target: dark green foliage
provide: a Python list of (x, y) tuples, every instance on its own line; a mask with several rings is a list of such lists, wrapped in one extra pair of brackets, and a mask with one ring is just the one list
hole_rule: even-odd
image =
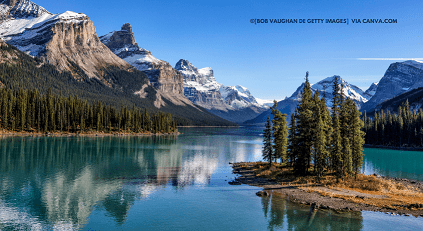
[(271, 108), (273, 117), (272, 124), (273, 124), (272, 129), (273, 143), (274, 157), (275, 161), (278, 159), (280, 159), (282, 163), (287, 161), (288, 129), (286, 119), (286, 114), (282, 114), (277, 108), (277, 102), (275, 99), (274, 104), (275, 105)]
[(418, 112), (411, 110), (407, 100), (398, 107), (398, 113), (391, 114), (391, 112), (382, 110), (374, 113), (374, 118), (365, 118), (364, 130), (366, 133), (365, 140), (366, 144), (389, 146), (390, 147), (423, 147), (423, 110), (420, 108)]
[(263, 136), (263, 148), (262, 155), (263, 159), (269, 162), (270, 163), (272, 163), (273, 155), (272, 135), (272, 132), (270, 118), (268, 117), (266, 122), (264, 131)]
[(294, 168), (296, 172), (303, 175), (306, 174), (307, 170), (310, 165), (311, 159), (311, 154), (313, 143), (314, 116), (313, 115), (314, 103), (312, 99), (312, 93), (310, 84), (308, 80), (308, 71), (306, 74), (306, 80), (304, 88), (302, 92), (302, 97), (301, 102), (298, 106), (298, 113), (296, 117), (297, 141), (297, 148), (299, 149), (297, 159), (294, 163)]
[(362, 114), (357, 110), (352, 110), (352, 118), (351, 125), (353, 129), (352, 130), (351, 142), (352, 144), (351, 149), (352, 147), (352, 169), (356, 178), (357, 178), (357, 174), (361, 172), (362, 167), (363, 163), (363, 146), (365, 142), (364, 135), (365, 137), (365, 132), (363, 131), (362, 130), (364, 123), (360, 118), (360, 114)]
[(302, 95), (302, 99), (295, 112), (291, 117), (291, 126), (288, 138), (288, 154), (290, 162), (292, 163), (296, 172), (301, 175), (307, 174), (312, 162), (314, 165), (314, 172), (317, 176), (321, 176), (325, 170), (331, 170), (338, 178), (347, 175), (357, 174), (361, 169), (363, 157), (362, 149), (364, 132), (362, 131), (363, 123), (359, 118), (360, 114), (352, 100), (346, 99), (338, 85), (338, 78), (335, 76), (333, 99), (332, 116), (327, 108), (324, 99), (319, 99), (319, 92), (316, 91), (313, 98), (308, 79), (308, 73), (307, 71), (305, 85)]
[(12, 131), (20, 131), (59, 132), (68, 131), (72, 132), (101, 131), (109, 132), (112, 131), (120, 131), (134, 133), (171, 133), (177, 130), (175, 122), (169, 113), (156, 112), (152, 115), (153, 121), (150, 120), (150, 116), (145, 109), (143, 113), (138, 109), (134, 107), (130, 110), (123, 106), (119, 112), (112, 106), (105, 106), (100, 102), (90, 104), (86, 101), (80, 99), (76, 96), (67, 98), (62, 95), (54, 95), (49, 88), (47, 95), (42, 95), (36, 90), (13, 90), (7, 87), (0, 90), (0, 128)]
[(325, 102), (319, 100), (319, 93), (317, 90), (314, 96), (315, 109), (314, 110), (315, 121), (315, 125), (313, 149), (314, 170), (317, 175), (320, 176), (323, 174), (323, 170), (328, 166), (326, 162), (329, 156), (329, 150), (327, 142), (328, 142), (328, 126), (327, 111)]
[(288, 139), (288, 144), (287, 151), (289, 162), (292, 165), (297, 158), (298, 154), (298, 135), (296, 123), (297, 111), (297, 109), (294, 110), (296, 111), (292, 114), (290, 124)]

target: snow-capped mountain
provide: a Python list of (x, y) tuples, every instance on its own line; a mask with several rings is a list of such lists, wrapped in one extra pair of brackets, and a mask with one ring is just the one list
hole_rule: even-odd
[(242, 86), (238, 85), (236, 86), (227, 86), (229, 87), (222, 86), (219, 90), (226, 103), (236, 109), (241, 109), (253, 105), (257, 107), (266, 107), (264, 106), (259, 104), (256, 99), (252, 96), (249, 90)]
[(141, 71), (152, 70), (154, 65), (159, 65), (165, 63), (165, 62), (154, 57), (151, 52), (143, 48), (140, 48), (136, 42), (135, 37), (132, 30), (132, 26), (128, 23), (125, 23), (119, 31), (114, 31), (100, 37), (101, 42), (105, 44), (111, 51), (124, 60)]
[(361, 110), (371, 111), (379, 104), (394, 97), (409, 91), (423, 86), (423, 64), (421, 61), (407, 60), (409, 61), (392, 63), (387, 70), (382, 78), (379, 82), (377, 89), (374, 95), (368, 102), (364, 104)]
[(209, 67), (198, 69), (187, 60), (181, 59), (175, 64), (175, 69), (180, 71), (184, 78), (184, 95), (195, 104), (205, 108), (217, 115), (228, 120), (236, 122), (242, 122), (248, 119), (254, 118), (257, 115), (268, 108), (267, 106), (260, 105), (251, 94), (248, 89), (240, 85), (234, 86), (225, 86), (216, 81), (213, 70)]
[[(349, 98), (353, 100), (357, 106), (359, 109), (361, 105), (369, 100), (372, 97), (356, 86), (348, 83), (348, 82), (338, 76), (339, 87), (342, 87), (344, 96)], [(311, 84), (311, 89), (314, 95), (317, 89), (321, 97), (324, 98), (327, 106), (329, 107), (333, 106), (331, 100), (333, 96), (333, 88), (335, 76), (333, 76), (324, 79), (315, 84)], [(287, 117), (290, 118), (290, 117), (301, 100), (301, 93), (304, 88), (304, 82), (290, 97), (283, 100), (279, 102), (277, 108), (283, 113), (287, 114)], [(271, 118), (271, 110), (267, 110), (254, 119), (244, 122), (249, 124), (258, 123), (264, 123), (269, 115)]]
[[(52, 14), (42, 7), (28, 0), (4, 0), (0, 2), (0, 37), (7, 43), (32, 56), (39, 57), (43, 60), (53, 65), (57, 66), (60, 71), (66, 70), (72, 72), (76, 78), (84, 78), (80, 75), (85, 75), (91, 78), (95, 77), (110, 85), (110, 83), (101, 78), (101, 70), (111, 65), (126, 69), (130, 66), (115, 55), (106, 47), (102, 44), (97, 36), (93, 22), (84, 14), (67, 11), (61, 14)], [(85, 73), (83, 74), (74, 69), (76, 64)]]
[(209, 68), (205, 68), (199, 69), (186, 60), (181, 59), (175, 64), (175, 69), (179, 71), (182, 75), (184, 80), (184, 94), (189, 100), (195, 104), (210, 110), (214, 109), (227, 112), (228, 111), (233, 110), (233, 108), (226, 104), (219, 90), (223, 86), (215, 80), (213, 69)]
[(183, 80), (183, 76), (177, 71), (167, 62), (158, 59), (153, 56), (150, 51), (140, 47), (136, 42), (132, 27), (128, 22), (121, 27), (121, 30), (111, 32), (99, 38), (112, 52), (137, 69), (145, 73), (154, 87), (159, 90), (160, 96), (176, 104), (183, 105), (187, 105), (195, 106), (184, 95)]
[[(362, 104), (368, 101), (372, 96), (367, 95), (363, 90), (356, 86), (349, 83), (340, 77), (338, 75), (338, 79), (340, 87), (343, 91), (343, 95), (347, 98), (352, 99), (356, 104), (359, 109)], [(327, 107), (332, 107), (332, 103), (331, 100), (333, 96), (333, 88), (335, 76), (333, 76), (324, 79), (315, 84), (312, 84), (311, 87), (313, 94), (317, 89), (320, 94), (325, 99)], [(294, 93), (297, 99), (300, 99), (300, 92), (305, 87), (303, 83), (300, 88)]]

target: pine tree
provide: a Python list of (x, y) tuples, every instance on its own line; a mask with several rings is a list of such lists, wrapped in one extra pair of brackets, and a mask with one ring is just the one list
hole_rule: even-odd
[(342, 161), (343, 163), (342, 154), (342, 141), (340, 127), (339, 117), (336, 113), (332, 116), (334, 117), (333, 130), (332, 144), (331, 157), (331, 161), (332, 169), (335, 173), (337, 177), (337, 181), (339, 179), (338, 178), (342, 177)]
[(315, 173), (317, 173), (319, 177), (322, 175), (323, 171), (326, 166), (326, 160), (328, 155), (326, 139), (326, 127), (324, 123), (322, 118), (324, 118), (326, 109), (321, 107), (321, 102), (319, 98), (319, 91), (316, 91), (314, 98), (314, 108), (313, 113), (315, 118), (313, 126), (313, 151), (314, 169)]
[(351, 146), (352, 152), (352, 166), (355, 177), (357, 180), (357, 175), (361, 170), (363, 163), (363, 148), (362, 148), (365, 142), (364, 138), (365, 134), (362, 130), (364, 122), (360, 119), (360, 113), (354, 105), (353, 104), (351, 109), (352, 111), (352, 148)]
[(274, 156), (275, 162), (278, 158), (281, 159), (281, 163), (286, 162), (287, 158), (288, 131), (286, 119), (286, 114), (282, 114), (277, 108), (277, 102), (275, 99), (274, 104), (275, 105), (271, 108), (273, 117), (272, 124), (273, 124), (272, 128), (273, 144)]
[(321, 177), (323, 173), (324, 168), (326, 167), (326, 163), (327, 157), (329, 154), (328, 150), (326, 146), (326, 140), (325, 127), (321, 115), (319, 115), (317, 119), (318, 120), (316, 130), (316, 138), (314, 143), (315, 155), (314, 160), (315, 166), (315, 170), (318, 176)]
[(263, 159), (267, 161), (271, 164), (272, 162), (273, 151), (272, 144), (272, 140), (271, 125), (270, 118), (268, 117), (266, 122), (265, 127), (263, 134), (263, 145), (264, 143), (262, 154)]
[(291, 116), (289, 132), (288, 139), (288, 148), (287, 146), (288, 151), (287, 151), (289, 162), (292, 166), (293, 165), (297, 158), (298, 154), (298, 138), (296, 122), (297, 113), (297, 109), (296, 108), (294, 112)]
[(350, 99), (345, 99), (343, 95), (341, 93), (340, 115), (340, 126), (341, 124), (340, 133), (341, 137), (342, 155), (342, 176), (352, 173), (352, 158), (351, 154), (350, 133), (350, 113), (348, 104), (349, 100)]
[(306, 174), (311, 161), (311, 150), (313, 143), (313, 129), (311, 129), (313, 125), (313, 114), (314, 102), (312, 99), (312, 93), (310, 84), (308, 78), (308, 71), (306, 74), (306, 80), (304, 84), (304, 88), (302, 92), (301, 102), (298, 106), (297, 125), (298, 135), (298, 156), (297, 160), (294, 165), (294, 168), (296, 172), (302, 175)]

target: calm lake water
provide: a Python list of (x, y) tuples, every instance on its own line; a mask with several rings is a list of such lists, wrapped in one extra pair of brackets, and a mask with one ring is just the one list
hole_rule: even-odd
[[(338, 213), (333, 211), (320, 210), (313, 214), (307, 206), (296, 205), (281, 197), (259, 198), (255, 194), (260, 188), (243, 185), (231, 185), (227, 183), (235, 177), (228, 162), (261, 160), (262, 128), (251, 127), (239, 128), (183, 128), (179, 130), (184, 134), (178, 136), (138, 137), (14, 137), (0, 139), (0, 230), (70, 230), (74, 229), (89, 230), (396, 230), (423, 230), (423, 218), (396, 216), (373, 212)], [(423, 180), (423, 152), (410, 152), (374, 149), (365, 149), (365, 172)]]

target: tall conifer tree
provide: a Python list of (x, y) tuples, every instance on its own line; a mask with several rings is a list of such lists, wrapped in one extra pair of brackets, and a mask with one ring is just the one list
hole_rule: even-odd
[(273, 153), (272, 136), (271, 125), (270, 118), (268, 117), (266, 122), (265, 127), (263, 134), (263, 145), (262, 155), (263, 159), (267, 161), (271, 164), (272, 162)]
[(277, 108), (277, 102), (275, 99), (274, 104), (275, 105), (271, 108), (273, 117), (272, 124), (273, 124), (272, 128), (273, 134), (272, 132), (274, 146), (273, 147), (274, 152), (274, 156), (275, 162), (278, 158), (281, 159), (281, 163), (285, 162), (287, 159), (287, 149), (288, 139), (287, 141), (288, 131), (286, 119), (286, 114), (282, 114)]
[(300, 174), (304, 175), (307, 173), (307, 169), (310, 165), (311, 159), (311, 150), (313, 143), (313, 129), (311, 129), (313, 125), (313, 114), (314, 102), (312, 99), (312, 93), (310, 84), (308, 78), (309, 73), (306, 71), (306, 80), (304, 84), (304, 88), (302, 92), (301, 102), (298, 106), (297, 123), (297, 127), (299, 135), (298, 140), (299, 151), (297, 160), (294, 165), (294, 169)]

